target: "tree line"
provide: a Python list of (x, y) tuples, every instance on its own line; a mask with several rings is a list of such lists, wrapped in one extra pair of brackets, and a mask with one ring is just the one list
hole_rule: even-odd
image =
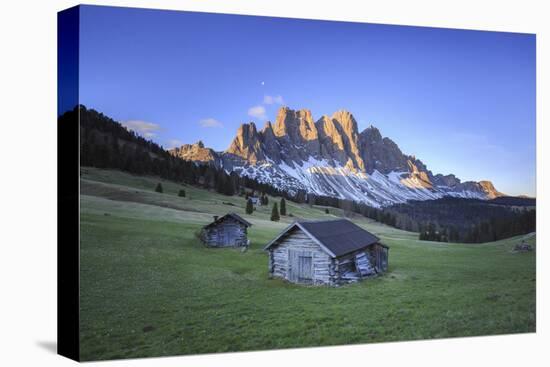
[[(228, 173), (209, 164), (199, 164), (173, 156), (161, 146), (138, 135), (102, 113), (81, 105), (59, 117), (60, 120), (67, 119), (74, 121), (76, 114), (80, 113), (80, 160), (82, 166), (116, 169), (139, 175), (155, 175), (165, 179), (214, 190), (219, 193), (230, 196), (237, 194), (249, 196), (246, 189), (261, 193), (260, 200), (263, 206), (268, 204), (267, 195), (277, 196), (300, 203), (341, 208), (346, 214), (356, 213), (396, 228), (418, 232), (421, 240), (460, 242), (484, 242), (535, 231), (535, 210), (530, 207), (518, 208), (501, 204), (511, 202), (517, 205), (517, 200), (513, 199), (493, 205), (483, 200), (448, 198), (426, 201), (415, 201), (383, 208), (377, 208), (349, 200), (312, 194), (302, 190), (292, 193), (281, 191), (267, 184), (240, 175), (235, 172)], [(286, 205), (281, 201), (280, 206), (272, 209), (272, 220), (278, 220), (277, 216), (286, 214)], [(179, 196), (186, 196), (183, 191)]]
[[(317, 205), (328, 206), (342, 209), (346, 213), (355, 213), (396, 228), (419, 233), (419, 239), (429, 241), (479, 243), (494, 241), (536, 231), (536, 209), (531, 206), (518, 206), (518, 200), (512, 200), (515, 206), (505, 205), (503, 200), (498, 200), (494, 203), (490, 200), (467, 199), (447, 197), (435, 200), (423, 201), (414, 201), (381, 208), (372, 207), (365, 204), (339, 198), (310, 195), (302, 202), (308, 202)], [(528, 205), (535, 201), (527, 201)]]
[[(172, 155), (161, 146), (150, 140), (146, 139), (127, 129), (119, 123), (99, 112), (81, 105), (78, 107), (80, 111), (80, 161), (82, 166), (88, 166), (121, 170), (138, 175), (156, 175), (162, 178), (214, 190), (219, 193), (230, 196), (236, 194), (243, 194), (245, 188), (275, 196), (286, 195), (269, 185), (261, 183), (247, 177), (242, 177), (234, 172), (228, 173), (211, 165), (198, 164), (190, 161), (186, 161)], [(75, 109), (64, 114), (59, 119), (74, 119), (79, 110)]]
[(446, 197), (441, 199), (426, 201), (415, 201), (391, 206), (384, 209), (394, 215), (396, 219), (396, 227), (419, 232), (419, 239), (431, 241), (478, 243), (494, 241), (536, 231), (536, 212), (535, 207), (526, 205), (518, 206), (516, 199), (514, 206), (503, 204), (503, 200), (483, 200)]

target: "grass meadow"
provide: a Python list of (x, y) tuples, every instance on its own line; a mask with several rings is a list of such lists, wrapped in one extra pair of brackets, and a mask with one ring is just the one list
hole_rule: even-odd
[[(270, 222), (272, 196), (268, 207), (260, 207), (251, 215), (245, 215), (245, 198), (224, 196), (212, 192), (151, 177), (136, 176), (116, 171), (84, 168), (81, 173), (80, 325), (81, 359), (86, 360), (145, 357), (316, 346), (531, 332), (535, 332), (535, 253), (513, 253), (513, 246), (523, 238), (534, 247), (536, 237), (532, 235), (483, 244), (438, 243), (419, 241), (416, 233), (401, 231), (358, 216), (350, 219), (377, 235), (389, 246), (389, 271), (384, 276), (337, 288), (300, 286), (268, 278), (267, 259), (263, 246), (295, 218), (334, 218), (344, 215), (339, 209), (330, 208), (330, 214), (325, 214), (325, 208), (287, 202), (287, 211), (295, 217), (283, 217), (280, 222)], [(214, 214), (221, 215), (233, 210), (254, 224), (249, 230), (250, 248), (246, 253), (236, 249), (211, 249), (203, 247), (195, 236), (201, 226), (211, 221)], [(164, 193), (154, 192), (157, 182), (162, 182)], [(177, 191), (186, 189), (187, 197), (177, 197)]]

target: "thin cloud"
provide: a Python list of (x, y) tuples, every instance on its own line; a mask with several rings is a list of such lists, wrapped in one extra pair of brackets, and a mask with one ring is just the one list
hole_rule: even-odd
[(182, 146), (183, 144), (183, 142), (177, 139), (172, 139), (168, 140), (168, 148), (170, 149)]
[(249, 107), (248, 114), (249, 116), (262, 120), (266, 120), (267, 118), (266, 111), (264, 107), (260, 105), (256, 106), (254, 106), (250, 108)]
[(199, 125), (200, 123), (201, 127), (208, 128), (216, 128), (223, 127), (223, 124), (219, 121), (213, 118), (207, 118), (199, 121)]
[(263, 101), (264, 104), (268, 105), (277, 104), (281, 105), (285, 103), (284, 102), (283, 97), (279, 95), (275, 96), (265, 95)]
[(141, 135), (146, 138), (151, 138), (156, 136), (158, 131), (162, 130), (161, 129), (160, 125), (153, 123), (141, 120), (129, 120), (121, 123), (122, 125), (128, 129), (133, 131)]

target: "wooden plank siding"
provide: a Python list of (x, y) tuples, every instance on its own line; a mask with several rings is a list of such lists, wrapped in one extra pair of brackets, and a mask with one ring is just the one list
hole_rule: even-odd
[[(319, 285), (323, 284), (332, 285), (334, 280), (333, 262), (330, 256), (320, 248), (320, 246), (302, 231), (298, 228), (294, 228), (278, 240), (278, 245), (269, 249), (269, 270), (270, 276), (285, 279), (295, 283), (314, 284)], [(308, 257), (311, 257), (311, 281), (299, 275), (308, 274), (306, 269), (302, 268), (309, 263)]]
[[(327, 253), (313, 240), (300, 229), (295, 227), (281, 237), (276, 244), (268, 249), (268, 262), (269, 276), (277, 278), (282, 278), (294, 283), (320, 285), (340, 285), (360, 280), (360, 273), (354, 278), (349, 278), (342, 276), (348, 272), (356, 272), (355, 265), (355, 256), (361, 253), (366, 253), (369, 261), (378, 273), (387, 272), (388, 256), (388, 249), (381, 245), (375, 244), (341, 256), (334, 259)], [(299, 268), (308, 262), (307, 257), (311, 257), (311, 280), (307, 279), (298, 275), (303, 271)]]
[(378, 244), (372, 246), (375, 253), (375, 258), (376, 260), (375, 267), (378, 272), (385, 272), (388, 270), (389, 258), (389, 252), (387, 247), (382, 246)]
[(246, 246), (248, 241), (247, 236), (247, 228), (245, 225), (231, 217), (227, 217), (218, 223), (203, 228), (201, 232), (201, 239), (204, 244), (209, 247), (233, 247)]
[(355, 268), (355, 256), (364, 251), (366, 253), (371, 264), (375, 269), (377, 273), (382, 273), (387, 271), (388, 267), (388, 249), (380, 244), (374, 244), (367, 247), (339, 257), (335, 259), (335, 282), (338, 284), (342, 284), (350, 282), (342, 277), (343, 274), (349, 271), (353, 271)]

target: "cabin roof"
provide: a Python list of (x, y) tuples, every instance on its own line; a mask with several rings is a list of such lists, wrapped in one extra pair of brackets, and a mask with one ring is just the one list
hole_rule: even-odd
[[(264, 248), (267, 249), (278, 242), (281, 237), (293, 228), (298, 227), (323, 248), (328, 253), (333, 257), (338, 257), (374, 244), (379, 243), (380, 239), (347, 219), (337, 219), (339, 220), (315, 221), (298, 221), (293, 223), (284, 230)], [(387, 248), (387, 245), (379, 244)]]
[(205, 228), (208, 227), (215, 225), (219, 223), (225, 219), (223, 218), (230, 217), (231, 217), (239, 222), (240, 222), (247, 227), (249, 227), (253, 225), (237, 214), (233, 212), (230, 212), (225, 215), (220, 217), (211, 223), (205, 226)]

